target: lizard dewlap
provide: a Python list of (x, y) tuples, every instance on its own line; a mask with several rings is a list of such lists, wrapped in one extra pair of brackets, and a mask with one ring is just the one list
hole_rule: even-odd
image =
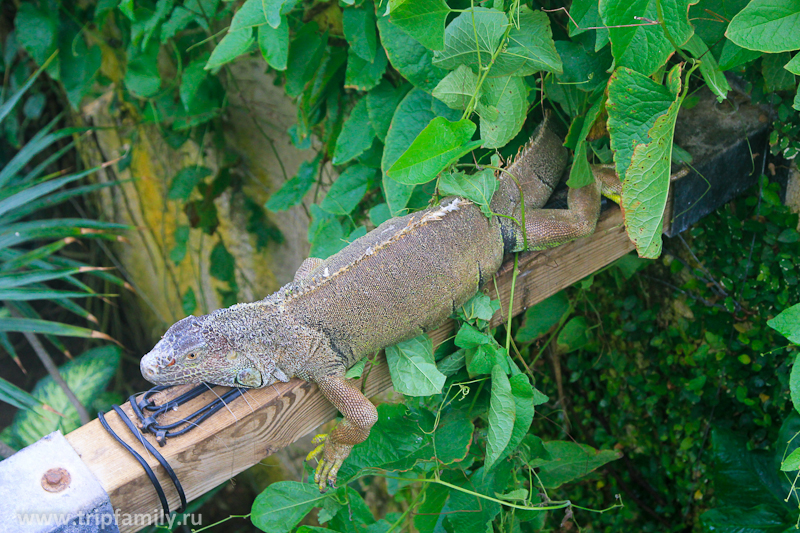
[[(570, 190), (567, 210), (541, 210), (559, 181), (568, 160), (560, 139), (543, 124), (501, 177), (491, 204), (492, 211), (504, 216), (487, 217), (470, 200), (454, 197), (445, 198), (438, 206), (387, 221), (326, 260), (312, 258), (304, 260), (293, 281), (261, 301), (237, 305), (199, 317), (188, 317), (171, 326), (157, 346), (141, 360), (142, 374), (151, 382), (164, 385), (204, 382), (230, 386), (263, 387), (294, 377), (315, 382), (322, 392), (345, 417), (311, 454), (322, 454), (315, 478), (321, 490), (335, 484), (337, 472), (353, 446), (365, 440), (377, 418), (376, 408), (344, 377), (348, 368), (367, 355), (435, 328), (477, 292), (498, 271), (505, 253), (527, 249), (544, 249), (593, 232), (599, 214), (600, 184)], [(525, 228), (514, 222), (521, 221), (523, 197), (525, 202)]]

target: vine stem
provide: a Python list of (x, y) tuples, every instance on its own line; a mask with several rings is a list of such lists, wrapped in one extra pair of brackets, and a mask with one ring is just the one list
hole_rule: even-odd
[(424, 494), (427, 487), (427, 485), (424, 485), (414, 499), (407, 508), (395, 522), (391, 526), (386, 533), (390, 533), (396, 529), (405, 519), (412, 510), (416, 507), (417, 503)]
[(656, 6), (658, 23), (662, 28), (667, 39), (681, 57), (687, 62), (692, 63), (696, 61), (686, 55), (674, 39), (666, 25), (663, 13), (662, 4), (662, 0), (656, 0)]
[(512, 275), (511, 291), (510, 292), (508, 314), (508, 320), (506, 330), (506, 350), (508, 354), (510, 354), (511, 336), (511, 324), (513, 313), (513, 304), (515, 291), (515, 287), (518, 271), (518, 259), (519, 253), (514, 253), (514, 265)]

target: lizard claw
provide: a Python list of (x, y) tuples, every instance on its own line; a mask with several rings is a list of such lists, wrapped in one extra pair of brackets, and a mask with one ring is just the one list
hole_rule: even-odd
[(324, 492), (329, 485), (333, 489), (336, 483), (338, 470), (342, 465), (345, 459), (348, 455), (352, 446), (339, 444), (335, 443), (330, 439), (328, 434), (320, 434), (312, 438), (312, 443), (319, 445), (307, 455), (306, 461), (314, 458), (318, 458), (318, 464), (315, 470), (314, 482), (318, 485), (320, 492)]

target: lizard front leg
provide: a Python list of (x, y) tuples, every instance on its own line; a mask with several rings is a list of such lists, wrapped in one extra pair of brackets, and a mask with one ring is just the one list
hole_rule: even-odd
[(353, 446), (366, 440), (378, 417), (376, 408), (353, 384), (342, 375), (334, 375), (313, 378), (326, 398), (345, 416), (327, 436), (315, 436), (315, 443), (323, 443), (309, 454), (309, 458), (322, 454), (315, 472), (315, 480), (321, 491), (325, 491), (326, 485), (334, 486), (339, 468), (350, 453)]
[[(515, 230), (516, 247), (512, 251), (541, 250), (560, 245), (578, 238), (590, 235), (594, 232), (599, 217), (601, 194), (619, 204), (622, 186), (612, 167), (597, 166), (592, 168), (595, 182), (581, 188), (571, 188), (568, 193), (568, 209), (532, 209), (526, 212), (524, 235), (523, 229), (517, 226)], [(525, 237), (527, 237), (527, 249), (525, 245)]]

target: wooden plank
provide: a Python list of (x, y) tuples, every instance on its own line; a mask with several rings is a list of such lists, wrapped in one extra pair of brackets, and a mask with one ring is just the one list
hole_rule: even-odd
[[(237, 399), (189, 433), (170, 439), (166, 446), (160, 448), (151, 434), (145, 437), (160, 451), (175, 471), (189, 500), (194, 499), (281, 448), (302, 437), (336, 416), (336, 411), (313, 384), (295, 379), (288, 383), (248, 391), (245, 397)], [(545, 252), (533, 252), (520, 255), (513, 313), (516, 314), (601, 268), (632, 249), (632, 245), (625, 234), (619, 209), (615, 207), (604, 213), (594, 235)], [(109, 494), (113, 507), (121, 513), (120, 528), (122, 532), (138, 530), (141, 526), (124, 522), (126, 516), (158, 516), (161, 508), (155, 490), (138, 462), (95, 420), (69, 434), (67, 439)], [(156, 473), (167, 495), (171, 510), (179, 507), (179, 499), (171, 481), (158, 463), (130, 433), (114, 412), (105, 415), (111, 427), (145, 458)], [(503, 266), (497, 276), (496, 285), (503, 307), (491, 324), (496, 325), (505, 321), (511, 289), (513, 261)], [(391, 388), (387, 364), (379, 364), (370, 371), (365, 387), (366, 396), (372, 396)], [(178, 420), (229, 389), (217, 387), (163, 417), (162, 423)], [(450, 321), (430, 334), (436, 345), (451, 335), (454, 323)], [(161, 393), (160, 404), (166, 396), (175, 397), (191, 387), (183, 386)], [(494, 283), (488, 283), (486, 290), (493, 298), (497, 297)], [(123, 408), (132, 420), (136, 419), (127, 403)]]

